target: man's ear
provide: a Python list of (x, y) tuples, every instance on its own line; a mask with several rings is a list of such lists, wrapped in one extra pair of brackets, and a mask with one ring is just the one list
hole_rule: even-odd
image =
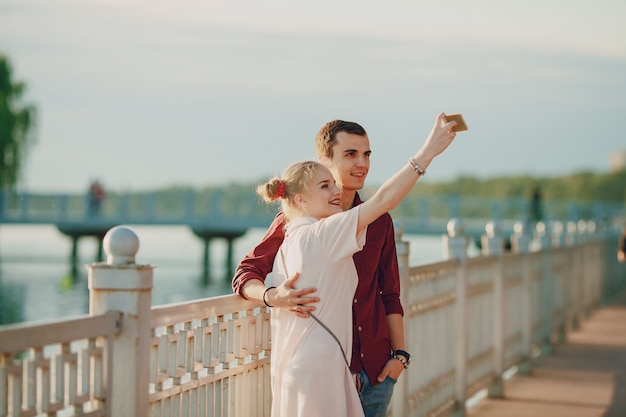
[(331, 159), (326, 155), (325, 155), (321, 154), (323, 155), (318, 155), (318, 161), (324, 165), (324, 166), (329, 167), (331, 166)]

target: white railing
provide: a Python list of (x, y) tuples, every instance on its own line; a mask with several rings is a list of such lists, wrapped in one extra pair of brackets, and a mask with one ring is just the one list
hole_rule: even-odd
[[(529, 371), (529, 359), (538, 351), (550, 352), (553, 344), (562, 340), (567, 328), (577, 325), (580, 319), (600, 303), (603, 265), (606, 260), (605, 252), (614, 250), (613, 241), (596, 238), (569, 247), (544, 249), (536, 252), (500, 253), (467, 259), (463, 257), (431, 265), (410, 268), (408, 281), (403, 284), (407, 345), (416, 359), (403, 377), (406, 381), (404, 388), (394, 392), (394, 408), (390, 411), (393, 416), (426, 416), (451, 413), (463, 416), (464, 403), (471, 396), (484, 389), (493, 397), (503, 396), (502, 377), (511, 366)], [(396, 415), (396, 409), (403, 410)]]
[(174, 305), (154, 308), (152, 314), (150, 357), (150, 415), (155, 417), (176, 415), (193, 416), (268, 416), (270, 404), (270, 313), (266, 306), (261, 307), (234, 295), (230, 295)]
[[(269, 369), (271, 348), (269, 310), (263, 305), (231, 295), (156, 307), (151, 307), (152, 266), (134, 264), (139, 240), (130, 228), (116, 226), (103, 240), (108, 262), (89, 265), (90, 312), (88, 316), (47, 323), (0, 326), (0, 417), (11, 416), (211, 416), (268, 416), (271, 400)], [(503, 396), (502, 377), (514, 365), (527, 372), (530, 358), (538, 352), (546, 352), (599, 303), (603, 289), (617, 289), (612, 276), (625, 270), (613, 260), (616, 235), (595, 233), (569, 240), (566, 246), (554, 246), (559, 242), (541, 234), (533, 241), (523, 233), (511, 237), (515, 253), (503, 252), (503, 238), (492, 231), (483, 237), (483, 256), (467, 258), (467, 237), (462, 235), (459, 223), (452, 223), (444, 242), (449, 260), (413, 268), (408, 265), (409, 245), (401, 240), (402, 230), (398, 230), (398, 252), (401, 275), (407, 349), (414, 355), (413, 363), (397, 382), (388, 416), (464, 415), (465, 400), (484, 388), (494, 397)]]
[(112, 350), (113, 338), (120, 334), (121, 313), (114, 312), (99, 315), (33, 324), (6, 326), (0, 327), (0, 416), (72, 415), (111, 416), (110, 409), (109, 392), (113, 362)]

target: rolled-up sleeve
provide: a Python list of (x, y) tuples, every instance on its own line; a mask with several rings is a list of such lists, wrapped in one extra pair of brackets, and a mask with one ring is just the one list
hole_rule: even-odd
[(393, 314), (397, 314), (404, 315), (404, 313), (400, 298), (400, 280), (394, 229), (392, 218), (388, 216), (385, 223), (385, 239), (378, 264), (378, 280), (386, 315)]
[(266, 277), (272, 270), (274, 260), (277, 252), (284, 239), (284, 228), (286, 219), (282, 212), (277, 215), (264, 236), (261, 242), (250, 251), (237, 266), (232, 282), (232, 286), (233, 292), (245, 298), (242, 293), (243, 286), (249, 281), (255, 279), (264, 282)]

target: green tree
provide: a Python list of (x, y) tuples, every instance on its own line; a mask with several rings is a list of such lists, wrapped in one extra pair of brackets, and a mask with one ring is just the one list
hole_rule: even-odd
[(12, 70), (9, 58), (0, 53), (0, 189), (7, 189), (14, 188), (18, 179), (29, 147), (36, 139), (35, 127), (36, 117), (36, 107), (23, 103), (23, 96), (27, 86), (22, 82), (14, 81), (12, 77)]

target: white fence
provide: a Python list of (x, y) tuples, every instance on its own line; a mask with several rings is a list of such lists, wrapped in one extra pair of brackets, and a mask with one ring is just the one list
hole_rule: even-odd
[[(156, 307), (151, 307), (152, 266), (133, 264), (139, 243), (131, 229), (120, 227), (111, 230), (104, 241), (108, 262), (89, 265), (90, 315), (47, 323), (0, 326), (0, 416), (104, 416), (108, 417), (167, 416), (212, 416), (229, 417), (268, 416), (271, 400), (269, 377), (271, 344), (268, 307), (231, 295)], [(614, 275), (625, 272), (614, 260), (616, 235), (589, 233), (560, 243), (540, 234), (533, 242), (524, 234), (511, 238), (516, 252), (503, 252), (502, 237), (496, 234), (483, 238), (483, 256), (468, 258), (466, 254), (467, 238), (451, 228), (451, 236), (444, 237), (450, 261), (416, 267), (408, 267), (408, 243), (398, 240), (407, 347), (413, 355), (413, 362), (397, 383), (388, 415), (395, 417), (464, 414), (465, 400), (485, 387), (493, 397), (502, 395), (502, 377), (512, 365), (528, 371), (529, 359), (540, 350), (546, 352), (601, 301), (602, 291), (616, 291)]]

